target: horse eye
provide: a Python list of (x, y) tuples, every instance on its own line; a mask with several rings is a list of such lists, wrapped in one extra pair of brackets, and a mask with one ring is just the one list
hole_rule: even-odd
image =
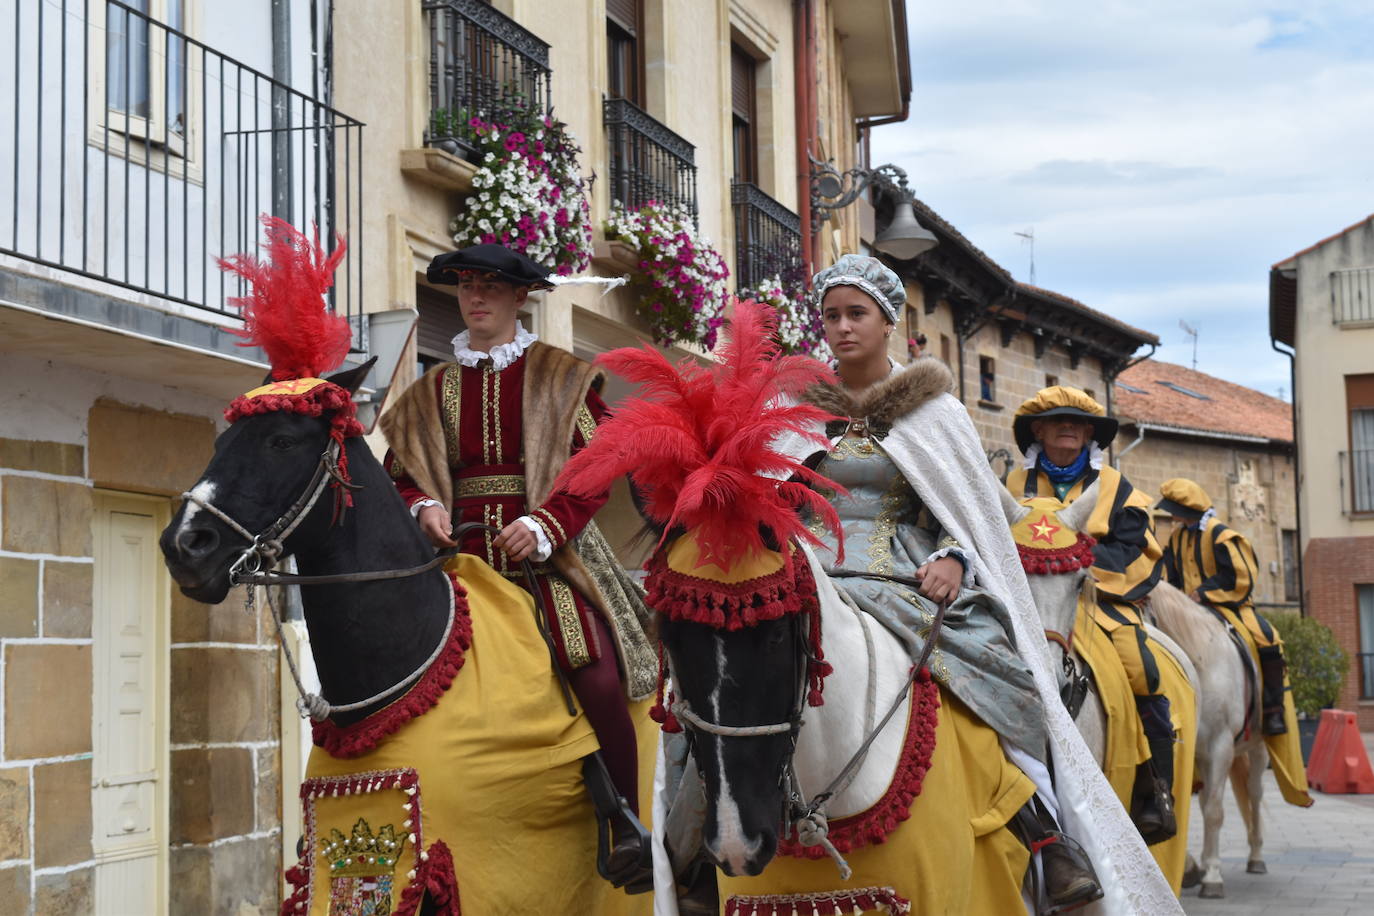
[(285, 435), (277, 435), (270, 438), (269, 444), (272, 449), (279, 451), (287, 451), (292, 449), (298, 444), (296, 439)]

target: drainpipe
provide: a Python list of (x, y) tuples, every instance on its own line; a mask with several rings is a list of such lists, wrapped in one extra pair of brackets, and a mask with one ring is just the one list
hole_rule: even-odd
[(1142, 442), (1146, 435), (1146, 426), (1137, 423), (1138, 436), (1133, 441), (1116, 455), (1113, 465), (1114, 466), (1132, 450)]
[(813, 150), (814, 119), (811, 114), (812, 98), (814, 94), (813, 69), (814, 59), (813, 0), (793, 0), (794, 34), (794, 114), (796, 129), (796, 143), (798, 210), (801, 233), (801, 254), (805, 276), (809, 280), (813, 272), (814, 256), (811, 201), (810, 161)]
[(272, 0), (271, 9), (272, 76), (281, 86), (273, 85), (272, 91), (272, 213), (289, 221), (293, 215), (291, 206), (294, 196), (292, 191), (290, 101), (287, 91), (281, 87), (291, 85), (291, 0)]
[(1288, 358), (1290, 365), (1290, 384), (1291, 412), (1293, 432), (1293, 455), (1295, 486), (1295, 534), (1296, 548), (1294, 557), (1299, 597), (1299, 611), (1302, 616), (1307, 616), (1306, 597), (1304, 578), (1304, 547), (1302, 537), (1301, 504), (1302, 484), (1300, 451), (1298, 437), (1298, 414), (1296, 384), (1295, 349), (1281, 349), (1280, 343), (1271, 336), (1271, 349)]
[[(1115, 381), (1122, 372), (1152, 357), (1157, 349), (1157, 344), (1150, 344), (1149, 352), (1137, 358), (1127, 361), (1113, 371), (1108, 371), (1105, 365), (1102, 376), (1104, 381), (1106, 415), (1110, 417), (1112, 413), (1113, 393)], [(1109, 464), (1113, 467), (1118, 467), (1120, 459), (1144, 437), (1143, 427), (1138, 427), (1140, 431), (1140, 437), (1118, 455), (1113, 446), (1108, 447)]]

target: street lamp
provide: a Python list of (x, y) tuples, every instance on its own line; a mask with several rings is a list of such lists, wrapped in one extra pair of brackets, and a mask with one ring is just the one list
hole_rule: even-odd
[(856, 167), (842, 173), (829, 162), (821, 162), (811, 158), (811, 213), (813, 234), (819, 231), (821, 212), (838, 210), (854, 202), (870, 185), (893, 197), (895, 205), (892, 220), (873, 240), (874, 248), (899, 260), (908, 260), (938, 244), (937, 236), (918, 223), (906, 172), (898, 166), (886, 164), (870, 169)]

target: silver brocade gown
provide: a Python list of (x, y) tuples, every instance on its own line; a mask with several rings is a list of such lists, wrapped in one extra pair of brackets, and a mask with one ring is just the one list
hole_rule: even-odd
[[(811, 518), (809, 528), (825, 545), (817, 555), (826, 568), (911, 578), (937, 549), (958, 546), (926, 510), (909, 483), (873, 438), (841, 438), (816, 469), (849, 492), (845, 495), (828, 494), (843, 528), (845, 557), (837, 564), (836, 537), (819, 518)], [(1044, 715), (1030, 672), (1015, 650), (1007, 611), (997, 599), (978, 588), (965, 586), (949, 609), (929, 663), (932, 674), (979, 717), (1010, 742), (1037, 759), (1045, 759), (1047, 734)], [(833, 582), (859, 606), (904, 641), (913, 657), (920, 654), (937, 606), (906, 585), (878, 578), (834, 578)]]

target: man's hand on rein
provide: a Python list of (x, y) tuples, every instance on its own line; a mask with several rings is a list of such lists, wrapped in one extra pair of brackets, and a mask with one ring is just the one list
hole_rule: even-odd
[(503, 551), (512, 562), (520, 562), (527, 558), (537, 549), (538, 543), (535, 535), (528, 526), (518, 520), (507, 525), (492, 541), (493, 546)]
[(422, 531), (436, 548), (441, 548), (455, 546), (456, 542), (451, 537), (453, 528), (451, 519), (447, 510), (440, 506), (431, 505), (421, 509), (417, 516), (417, 521)]

